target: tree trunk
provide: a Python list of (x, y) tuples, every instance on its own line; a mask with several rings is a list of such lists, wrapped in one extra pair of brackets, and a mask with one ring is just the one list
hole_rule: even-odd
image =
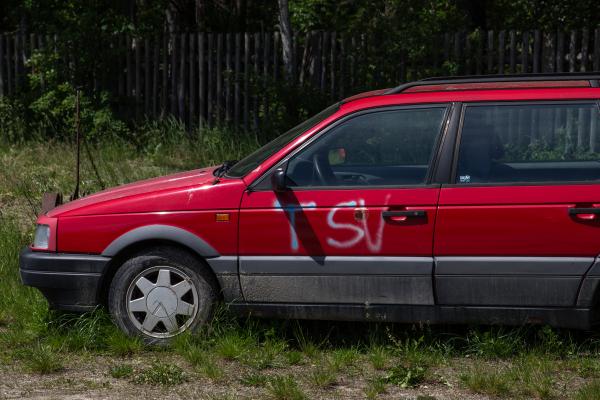
[(279, 6), (279, 24), (282, 42), (282, 56), (284, 65), (285, 73), (288, 79), (294, 79), (293, 75), (295, 58), (294, 59), (293, 44), (293, 35), (291, 27), (290, 17), (289, 13), (288, 0), (278, 0)]

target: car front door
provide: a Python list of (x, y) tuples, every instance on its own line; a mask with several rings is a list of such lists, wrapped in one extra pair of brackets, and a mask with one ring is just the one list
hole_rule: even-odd
[(590, 269), (600, 251), (600, 153), (600, 115), (597, 102), (589, 101), (486, 104), (471, 104), (464, 107), (453, 183), (441, 189), (434, 249), (436, 257), (435, 284), (438, 302), (444, 305), (562, 307), (575, 306), (582, 279)]
[[(339, 119), (302, 147), (289, 155), (244, 194), (241, 206), (239, 239), (240, 280), (245, 300), (250, 302), (334, 304), (433, 304), (432, 275), (432, 244), (439, 185), (429, 184), (430, 168), (444, 129), (449, 108), (446, 104), (372, 109)], [(275, 191), (270, 183), (272, 172), (285, 170), (286, 190)]]

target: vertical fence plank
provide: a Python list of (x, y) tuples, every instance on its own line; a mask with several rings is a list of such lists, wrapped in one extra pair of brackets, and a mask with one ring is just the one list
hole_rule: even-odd
[(254, 33), (254, 50), (253, 59), (254, 63), (253, 74), (253, 128), (254, 130), (258, 130), (259, 124), (258, 96), (258, 92), (257, 94), (259, 84), (258, 80), (259, 72), (260, 43), (260, 33)]
[(160, 49), (160, 36), (155, 36), (153, 39), (153, 60), (152, 65), (153, 69), (152, 96), (152, 116), (156, 117), (158, 113), (159, 86), (159, 71)]
[(265, 33), (264, 36), (263, 49), (264, 47), (263, 56), (263, 77), (261, 81), (262, 91), (263, 113), (265, 120), (269, 114), (269, 105), (267, 93), (269, 74), (270, 46), (271, 47), (270, 37), (270, 33)]
[(224, 77), (225, 81), (225, 119), (227, 124), (230, 125), (231, 123), (231, 116), (232, 112), (231, 107), (231, 89), (232, 67), (232, 56), (231, 33), (227, 33), (225, 37), (225, 68), (226, 68)]
[(0, 33), (0, 97), (4, 96), (5, 94), (5, 85), (4, 68), (3, 61), (5, 57), (4, 48), (4, 35)]
[(216, 124), (222, 124), (222, 102), (223, 98), (222, 85), (223, 80), (222, 69), (223, 38), (223, 34), (218, 32), (217, 36), (216, 59), (216, 94), (215, 98), (216, 118)]
[(125, 95), (128, 97), (131, 96), (133, 89), (133, 71), (131, 55), (131, 37), (127, 35), (126, 40), (126, 49), (125, 47), (126, 55), (126, 91)]
[(244, 91), (243, 89), (244, 104), (243, 111), (244, 115), (243, 117), (244, 131), (248, 132), (249, 128), (249, 73), (250, 51), (250, 34), (245, 32), (244, 39)]
[(476, 67), (476, 73), (477, 75), (481, 75), (483, 70), (482, 66), (483, 62), (483, 50), (484, 40), (482, 31), (478, 31), (477, 36), (477, 42), (476, 40), (477, 46)]
[[(354, 92), (356, 85), (356, 80), (355, 76), (356, 70), (356, 56), (355, 58), (356, 51), (356, 47), (357, 43), (356, 38), (354, 35), (351, 38), (351, 50), (349, 58), (350, 68), (350, 86), (352, 91)], [(321, 42), (317, 42), (319, 47), (319, 53), (321, 50)], [(320, 53), (319, 55), (319, 61), (320, 59)], [(319, 71), (320, 69), (320, 63), (319, 65)], [(401, 62), (401, 67), (403, 66)]]
[(595, 30), (594, 39), (594, 53), (593, 70), (595, 71), (599, 71), (600, 69), (600, 28), (596, 28)]
[(198, 124), (200, 129), (204, 129), (205, 119), (206, 98), (205, 95), (206, 91), (205, 78), (205, 39), (206, 35), (203, 33), (198, 33)]
[(126, 47), (125, 36), (119, 35), (117, 39), (117, 47), (116, 56), (118, 89), (118, 96), (125, 96), (125, 82), (124, 75), (126, 66), (126, 62), (124, 62), (124, 55), (123, 53)]
[(325, 92), (326, 88), (327, 80), (327, 62), (329, 50), (330, 40), (329, 32), (323, 32), (322, 40), (323, 44), (322, 53), (322, 58), (321, 63), (322, 67), (320, 79), (320, 83), (319, 85), (321, 92)]
[(19, 55), (20, 51), (19, 42), (19, 37), (20, 37), (19, 33), (15, 33), (13, 38), (14, 42), (13, 50), (14, 54), (14, 59), (13, 57), (14, 65), (14, 73), (15, 81), (14, 85), (15, 89), (15, 92), (18, 92), (20, 88), (20, 68)]
[(556, 38), (555, 34), (549, 33), (542, 33), (542, 47), (542, 72), (547, 73), (554, 72), (556, 63), (555, 62), (555, 42)]
[(562, 72), (564, 71), (563, 66), (564, 68), (564, 53), (565, 41), (565, 37), (563, 32), (559, 32), (557, 33), (556, 56), (556, 72)]
[(345, 63), (346, 51), (345, 36), (341, 35), (339, 40), (340, 42), (339, 65), (339, 78), (338, 76), (339, 83), (338, 88), (339, 86), (339, 99), (343, 99), (345, 96)]
[(498, 73), (500, 74), (504, 74), (505, 72), (505, 31), (501, 30), (498, 35)]
[(330, 99), (333, 101), (335, 98), (335, 87), (336, 87), (335, 83), (336, 77), (335, 78), (336, 52), (336, 42), (337, 44), (336, 36), (336, 32), (332, 32), (331, 35), (330, 59), (331, 68), (330, 69)]
[(516, 45), (516, 32), (512, 29), (509, 34), (510, 38), (510, 55), (509, 53), (510, 61), (510, 73), (516, 73), (516, 50), (517, 52)]
[(488, 73), (493, 73), (494, 71), (494, 32), (492, 31), (488, 31), (487, 46), (487, 55), (488, 65), (487, 69)]
[(214, 81), (213, 72), (214, 68), (213, 61), (214, 33), (208, 33), (207, 36), (207, 97), (207, 123), (209, 127), (213, 127), (213, 108), (214, 98), (213, 94), (214, 90)]
[(188, 54), (189, 60), (189, 68), (188, 104), (188, 108), (189, 114), (188, 118), (190, 127), (195, 126), (195, 121), (197, 113), (196, 106), (196, 75), (197, 69), (195, 64), (196, 62), (196, 34), (190, 32), (189, 37), (189, 49)]
[(177, 90), (178, 104), (178, 118), (185, 123), (186, 119), (186, 108), (185, 110), (186, 103), (185, 101), (187, 85), (186, 84), (187, 76), (186, 72), (187, 36), (184, 32), (180, 36), (180, 52), (179, 73), (178, 86)]
[(522, 54), (521, 58), (522, 62), (521, 71), (523, 73), (528, 73), (529, 71), (529, 57), (530, 37), (529, 32), (525, 31), (524, 33), (523, 31), (522, 46)]
[(151, 48), (149, 39), (145, 37), (144, 42), (144, 94), (143, 92), (144, 100), (144, 112), (147, 117), (151, 114), (151, 73), (152, 71), (150, 63), (151, 57)]
[(589, 30), (585, 27), (582, 32), (581, 51), (581, 58), (580, 71), (584, 72), (587, 71), (587, 67), (589, 54), (588, 55), (589, 34)]
[(234, 78), (234, 118), (233, 116), (235, 128), (238, 128), (240, 123), (240, 103), (241, 99), (240, 94), (240, 80), (242, 75), (240, 70), (241, 66), (241, 35), (239, 32), (235, 34), (235, 45), (234, 68), (235, 73)]
[(273, 36), (273, 77), (274, 81), (277, 81), (279, 77), (279, 61), (280, 37), (279, 32), (275, 32)]
[(161, 97), (161, 117), (165, 115), (168, 105), (168, 88), (169, 82), (168, 77), (168, 65), (169, 37), (166, 33), (162, 39), (162, 74)]
[(541, 70), (541, 33), (538, 29), (534, 31), (533, 55), (533, 72), (538, 74)]
[(576, 58), (576, 45), (577, 35), (576, 31), (571, 31), (569, 42), (569, 72), (575, 72), (576, 68), (575, 66)]
[(138, 37), (134, 39), (135, 55), (135, 94), (136, 112), (136, 116), (139, 112), (140, 108), (141, 83), (141, 67), (142, 69), (141, 60), (141, 41)]
[(177, 91), (178, 87), (177, 72), (177, 36), (174, 32), (170, 37), (170, 50), (171, 54), (170, 69), (170, 74), (171, 82), (169, 90), (170, 104), (170, 113), (175, 116), (177, 115)]
[(454, 35), (454, 60), (457, 66), (457, 71), (459, 76), (460, 75), (464, 73), (464, 66), (462, 62), (461, 55), (461, 33), (457, 31)]

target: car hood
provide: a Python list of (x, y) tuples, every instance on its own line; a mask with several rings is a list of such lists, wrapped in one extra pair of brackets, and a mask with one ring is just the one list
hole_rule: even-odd
[(104, 190), (77, 200), (66, 203), (49, 211), (47, 215), (51, 217), (71, 215), (77, 215), (111, 213), (123, 213), (182, 210), (188, 208), (203, 208), (198, 203), (198, 196), (194, 196), (201, 190), (206, 192), (212, 188), (227, 186), (232, 182), (223, 181), (218, 184), (213, 172), (217, 167), (211, 167), (202, 169), (183, 172), (131, 183)]

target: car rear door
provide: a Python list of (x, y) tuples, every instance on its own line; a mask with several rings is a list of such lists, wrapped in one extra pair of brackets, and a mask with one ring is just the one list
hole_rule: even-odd
[(562, 307), (575, 305), (582, 279), (590, 269), (600, 251), (600, 114), (597, 101), (575, 101), (465, 104), (463, 111), (452, 183), (441, 190), (433, 252), (436, 256), (435, 284), (438, 303), (445, 305)]
[(244, 297), (248, 302), (335, 304), (433, 304), (432, 275), (433, 262), (432, 245), (439, 186), (430, 183), (431, 164), (444, 131), (450, 106), (434, 105), (372, 109), (345, 117), (332, 124), (311, 141), (278, 164), (275, 169), (285, 169), (288, 190), (275, 192), (270, 183), (271, 172), (244, 194), (241, 206), (239, 239), (240, 279)]

